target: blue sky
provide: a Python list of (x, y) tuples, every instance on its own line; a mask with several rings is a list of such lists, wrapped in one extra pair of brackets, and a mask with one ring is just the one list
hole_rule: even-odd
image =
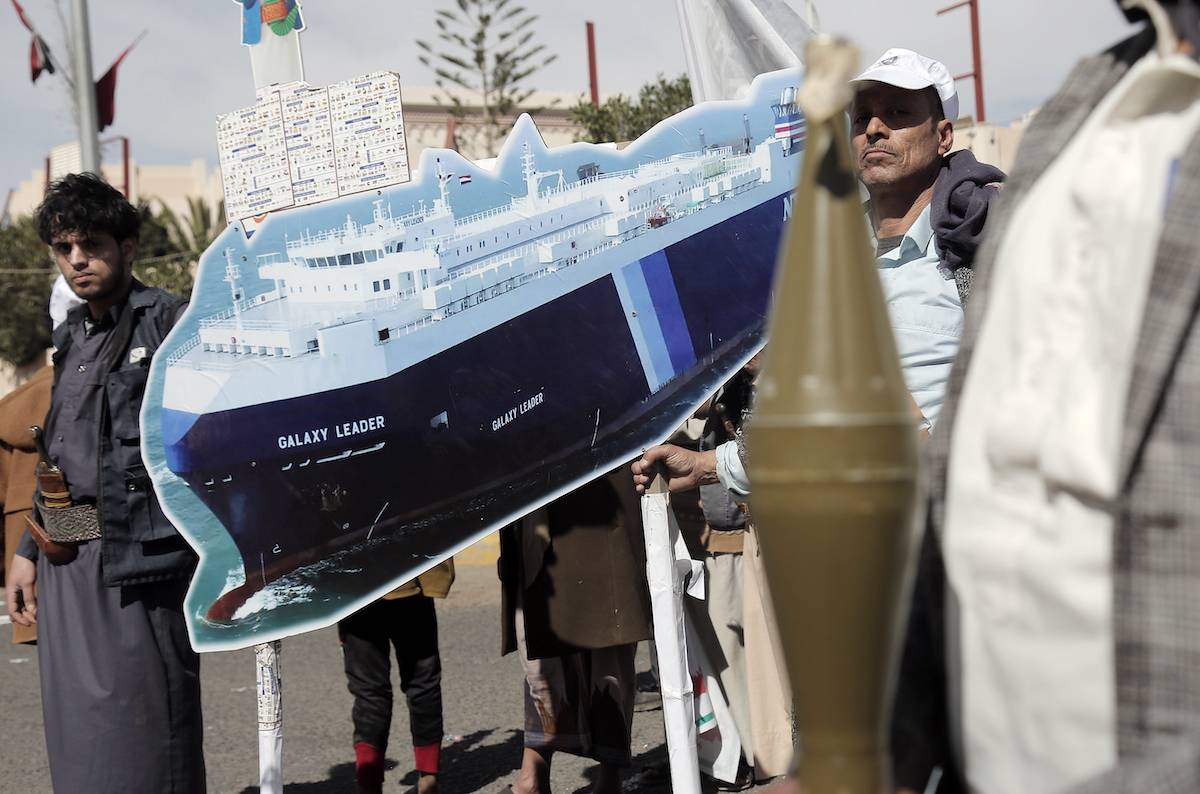
[[(250, 103), (254, 96), (247, 55), (239, 42), (239, 7), (229, 0), (91, 0), (94, 69), (97, 76), (143, 28), (150, 32), (120, 68), (116, 124), (104, 133), (130, 136), (135, 160), (146, 164), (185, 163), (199, 156), (215, 163), (214, 116)], [(980, 0), (989, 120), (1009, 121), (1041, 103), (1059, 85), (1069, 68), (1082, 54), (1096, 52), (1130, 33), (1113, 0)], [(584, 21), (596, 21), (601, 91), (632, 93), (657, 74), (676, 75), (685, 70), (673, 0), (607, 0), (598, 4), (577, 0), (523, 0), (540, 17), (539, 36), (560, 60), (532, 82), (535, 88), (585, 92), (587, 81)], [(448, 6), (451, 0), (304, 0), (309, 29), (303, 39), (308, 80), (321, 85), (375, 69), (394, 69), (408, 85), (431, 85), (433, 76), (417, 61), (416, 39), (432, 36), (434, 9)], [(0, 73), (5, 77), (0, 109), (6, 131), (0, 157), (0, 188), (13, 187), (41, 164), (49, 147), (71, 140), (75, 135), (66, 85), (58, 76), (44, 76), (35, 86), (28, 83), (28, 36), (7, 2), (0, 9)], [(934, 13), (952, 0), (817, 0), (824, 29), (856, 39), (868, 61), (890, 46), (905, 46), (945, 61), (955, 74), (970, 70), (969, 21), (965, 9), (938, 17)], [(22, 0), (27, 11), (60, 58), (67, 55), (52, 0)], [(961, 82), (963, 113), (973, 113), (972, 87)]]

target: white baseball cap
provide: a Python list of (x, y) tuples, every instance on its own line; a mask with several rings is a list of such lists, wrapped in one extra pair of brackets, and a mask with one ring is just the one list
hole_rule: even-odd
[(958, 120), (959, 102), (954, 79), (944, 64), (907, 49), (893, 48), (888, 50), (875, 62), (850, 83), (857, 88), (859, 83), (870, 81), (883, 83), (908, 90), (919, 90), (931, 87), (935, 88), (941, 101), (944, 117), (952, 121)]

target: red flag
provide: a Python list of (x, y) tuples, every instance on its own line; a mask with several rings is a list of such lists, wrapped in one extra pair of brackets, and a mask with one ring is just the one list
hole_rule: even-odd
[(33, 35), (30, 46), (30, 59), (31, 81), (36, 82), (42, 72), (54, 73), (55, 69), (45, 40), (38, 34), (24, 10), (17, 0), (11, 0), (14, 8), (22, 25)]
[(101, 131), (112, 124), (115, 116), (115, 96), (117, 73), (117, 69), (124, 59), (145, 34), (144, 30), (117, 58), (101, 78), (95, 84), (98, 124), (98, 130)]
[(52, 74), (56, 71), (49, 53), (48, 45), (40, 36), (35, 34), (30, 44), (30, 57), (31, 79), (35, 83), (43, 71)]

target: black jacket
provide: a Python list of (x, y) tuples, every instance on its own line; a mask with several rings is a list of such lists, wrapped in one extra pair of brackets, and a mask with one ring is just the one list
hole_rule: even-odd
[[(142, 459), (140, 415), (152, 357), (186, 306), (185, 299), (135, 281), (114, 332), (113, 341), (102, 364), (105, 372), (102, 417), (98, 427), (90, 430), (99, 434), (99, 473), (97, 505), (102, 526), (103, 579), (107, 586), (128, 585), (189, 576), (196, 564), (195, 554), (163, 513)], [(60, 325), (53, 334), (56, 388), (60, 375), (59, 366), (72, 341), (68, 322)], [(36, 547), (26, 534), (19, 553), (30, 558), (36, 557)], [(46, 435), (52, 437), (58, 429), (47, 426)], [(88, 307), (82, 305), (71, 312), (86, 312)], [(84, 428), (70, 429), (82, 433)]]

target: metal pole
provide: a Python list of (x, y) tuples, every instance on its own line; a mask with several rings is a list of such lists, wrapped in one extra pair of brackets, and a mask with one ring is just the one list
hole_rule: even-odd
[(600, 106), (598, 87), (597, 62), (596, 58), (594, 28), (594, 23), (589, 20), (586, 24), (590, 92), (592, 104), (596, 107)]
[(973, 72), (955, 76), (956, 80), (968, 78), (972, 78), (974, 82), (975, 96), (975, 117), (978, 122), (986, 121), (986, 115), (984, 103), (983, 72), (981, 52), (980, 29), (978, 13), (978, 0), (960, 0), (962, 1), (937, 11), (938, 16), (965, 6), (969, 7), (972, 41)]
[(969, 8), (972, 36), (974, 82), (976, 106), (976, 114), (978, 122), (985, 122), (986, 116), (983, 94), (983, 74), (978, 7), (978, 0), (971, 0)]
[(666, 481), (658, 474), (641, 501), (646, 558), (648, 588), (650, 592), (655, 645), (657, 655), (671, 782), (672, 794), (701, 794), (699, 772), (693, 688), (686, 648), (682, 574), (676, 564), (675, 545), (669, 514), (670, 504)]
[(72, 0), (72, 38), (75, 88), (78, 119), (81, 171), (100, 174), (100, 158), (98, 138), (98, 121), (92, 62), (88, 16), (86, 0)]
[(123, 180), (125, 197), (128, 201), (134, 201), (130, 180), (130, 144), (128, 136), (121, 136), (122, 146)]

